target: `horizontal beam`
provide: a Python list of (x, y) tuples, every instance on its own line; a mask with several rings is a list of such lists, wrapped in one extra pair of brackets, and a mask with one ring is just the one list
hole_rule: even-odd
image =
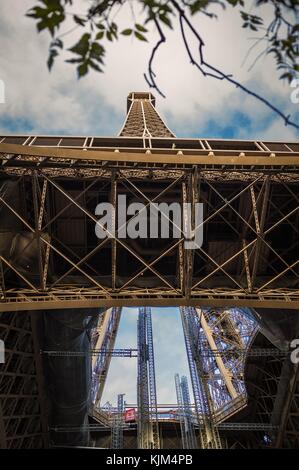
[(200, 297), (196, 298), (174, 297), (169, 297), (150, 298), (146, 297), (105, 299), (101, 298), (84, 299), (80, 296), (71, 299), (51, 300), (44, 299), (38, 300), (33, 300), (9, 302), (0, 302), (0, 312), (63, 309), (96, 308), (104, 307), (108, 308), (113, 307), (136, 307), (140, 306), (164, 307), (192, 306), (197, 307), (203, 306), (210, 307), (238, 307), (280, 309), (292, 309), (299, 310), (299, 299), (290, 301), (282, 299), (252, 298), (222, 298)]
[(86, 351), (67, 351), (61, 350), (57, 351), (45, 350), (40, 353), (47, 356), (56, 357), (81, 357), (96, 356), (100, 356), (125, 357), (137, 357), (137, 349), (128, 348), (118, 349), (108, 349), (102, 348), (104, 349), (93, 349)]
[[(179, 154), (175, 151), (167, 150), (163, 153), (146, 153), (144, 149), (137, 149), (133, 152), (123, 151), (120, 148), (118, 152), (112, 151), (62, 148), (56, 147), (50, 147), (26, 146), (14, 144), (3, 144), (0, 144), (0, 154), (15, 155), (20, 155), (34, 157), (88, 161), (109, 162), (121, 162), (152, 163), (172, 165), (200, 165), (211, 164), (215, 165), (264, 166), (268, 167), (281, 166), (299, 166), (299, 155), (295, 153), (291, 154), (287, 153), (283, 154), (285, 156), (269, 156), (275, 154), (270, 152), (266, 152), (259, 155), (260, 152), (256, 152), (256, 156), (250, 155), (246, 156), (233, 154), (235, 152), (214, 151), (212, 156), (209, 150), (199, 150), (192, 153)], [(21, 161), (14, 160), (14, 166), (21, 166)], [(33, 160), (30, 165), (35, 166), (35, 162)], [(57, 163), (59, 167), (59, 161)]]

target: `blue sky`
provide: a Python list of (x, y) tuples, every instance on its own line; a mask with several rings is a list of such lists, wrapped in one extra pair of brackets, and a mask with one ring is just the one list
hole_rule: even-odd
[[(152, 318), (154, 342), (157, 396), (159, 403), (176, 403), (176, 399), (174, 379), (174, 374), (187, 375), (189, 380), (189, 373), (184, 340), (180, 316), (178, 308), (152, 308)], [(110, 367), (102, 400), (102, 404), (109, 400), (112, 404), (116, 404), (116, 397), (118, 393), (125, 393), (125, 399), (127, 403), (136, 403), (137, 358), (112, 358)], [(115, 348), (137, 348), (137, 324), (136, 324), (138, 312), (137, 308), (123, 308), (119, 331), (117, 336)]]
[[(78, 81), (74, 67), (63, 61), (71, 56), (66, 52), (63, 57), (59, 57), (51, 73), (47, 69), (46, 62), (50, 37), (47, 31), (37, 34), (34, 21), (25, 17), (25, 13), (37, 0), (1, 0), (0, 9), (0, 79), (4, 81), (6, 89), (6, 104), (0, 104), (0, 134), (12, 133), (90, 135), (115, 135), (121, 128), (125, 115), (127, 93), (148, 89), (143, 77), (151, 50), (151, 44), (123, 37), (116, 43), (107, 43), (105, 74), (93, 73)], [(202, 77), (190, 63), (177, 31), (167, 32), (167, 42), (160, 50), (155, 63), (155, 69), (160, 87), (166, 95), (166, 99), (157, 96), (157, 108), (175, 134), (184, 137), (206, 137), (255, 139), (298, 140), (298, 131), (285, 127), (283, 121), (262, 105), (231, 85), (220, 81)], [(192, 20), (205, 39), (207, 59), (255, 91), (263, 95), (286, 113), (299, 121), (299, 104), (292, 103), (290, 97), (292, 90), (288, 84), (279, 81), (273, 58), (264, 56), (251, 68), (255, 58), (261, 51), (258, 45), (248, 56), (248, 52), (256, 37), (255, 33), (243, 29), (238, 10), (229, 9), (215, 21), (200, 15)], [(121, 28), (129, 24), (131, 12), (129, 8), (124, 7), (116, 18)], [(63, 38), (67, 48), (73, 45), (80, 35), (75, 31)], [(87, 4), (86, 0), (75, 0), (76, 13), (84, 12)], [(271, 11), (264, 7), (264, 18), (269, 20)], [(153, 42), (158, 38), (151, 29), (148, 36)], [(139, 9), (133, 0), (137, 21), (139, 17)]]

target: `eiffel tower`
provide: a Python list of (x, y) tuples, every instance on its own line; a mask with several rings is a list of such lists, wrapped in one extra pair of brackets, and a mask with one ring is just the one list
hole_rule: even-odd
[[(137, 446), (149, 448), (166, 447), (167, 435), (159, 419), (156, 391), (150, 307), (180, 307), (195, 406), (192, 421), (193, 430), (185, 433), (182, 417), (174, 419), (182, 433), (182, 442), (197, 442), (199, 447), (298, 447), (298, 364), (290, 361), (290, 342), (299, 335), (298, 230), (299, 143), (292, 142), (252, 141), (175, 137), (158, 114), (153, 94), (132, 92), (128, 95), (126, 121), (117, 137), (76, 136), (0, 136), (1, 179), (0, 184), (0, 266), (1, 280), (0, 303), (0, 331), (6, 347), (6, 362), (1, 368), (0, 447), (48, 447), (49, 443), (79, 445), (88, 443), (91, 430), (90, 420), (103, 426), (110, 421), (100, 404), (111, 358), (116, 355), (133, 357), (133, 350), (116, 351), (114, 345), (123, 306), (139, 307), (138, 333), (138, 413)], [(178, 203), (183, 208), (190, 204), (191, 212), (183, 209), (180, 237), (134, 238), (119, 236), (119, 195), (125, 196), (128, 204)], [(94, 209), (103, 202), (112, 204), (114, 232), (99, 241), (94, 231), (99, 220)], [(196, 232), (195, 206), (203, 203), (203, 243), (194, 249), (186, 249), (190, 233)], [(180, 380), (175, 378), (181, 408), (190, 413), (186, 380), (180, 396)], [(113, 434), (114, 445), (124, 440), (119, 426)], [(123, 400), (120, 396), (117, 423), (123, 412)], [(183, 228), (186, 221), (191, 228), (187, 236)], [(260, 393), (252, 384), (258, 382)], [(270, 386), (266, 374), (272, 377)]]

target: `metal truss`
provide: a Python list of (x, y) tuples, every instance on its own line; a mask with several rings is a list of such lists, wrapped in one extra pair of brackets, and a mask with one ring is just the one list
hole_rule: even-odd
[(154, 354), (152, 328), (151, 311), (149, 307), (140, 307), (138, 315), (137, 328), (138, 365), (137, 389), (138, 405), (138, 448), (152, 448), (156, 449), (160, 447), (159, 430), (157, 408), (156, 381), (155, 377)]
[[(94, 329), (92, 339), (92, 346), (91, 353), (96, 350), (100, 350), (101, 354), (93, 354), (92, 365), (92, 372), (93, 376), (92, 381), (91, 397), (95, 409), (100, 408), (100, 402), (104, 388), (110, 363), (113, 353), (113, 349), (121, 316), (121, 308), (112, 308), (100, 315), (98, 327)], [(119, 355), (127, 357), (132, 357), (131, 354), (125, 356), (124, 351)]]
[[(205, 350), (218, 351), (213, 355), (206, 356), (204, 351), (202, 355), (202, 360), (204, 364), (204, 369), (212, 397), (214, 411), (217, 421), (221, 420), (246, 404), (246, 392), (244, 380), (244, 366), (248, 347), (257, 330), (256, 322), (246, 310), (244, 311), (235, 308), (233, 309), (196, 309), (198, 321), (198, 346), (200, 354), (203, 348)], [(239, 353), (243, 348), (243, 353)]]
[(44, 355), (56, 357), (91, 356), (99, 356), (124, 357), (137, 357), (137, 349), (130, 348), (124, 349), (107, 349), (101, 348), (103, 349), (97, 349), (91, 350), (87, 352), (73, 351), (51, 351), (49, 350), (40, 352)]
[(196, 322), (196, 316), (191, 308), (182, 307), (181, 310), (181, 315), (185, 341), (190, 373), (193, 392), (198, 425), (201, 426), (200, 433), (200, 447), (204, 449), (211, 448), (220, 449), (222, 446), (218, 430), (215, 425), (213, 403), (205, 372), (203, 366), (203, 362), (198, 349), (198, 328)]
[[(98, 431), (96, 432), (101, 431), (106, 432), (110, 430), (110, 427), (100, 425), (96, 424), (89, 424), (89, 425), (77, 427), (76, 426), (70, 427), (72, 426), (51, 426), (50, 429), (51, 431), (64, 433), (65, 432), (78, 432), (83, 430), (86, 431), (93, 431), (91, 432)], [(125, 431), (129, 430), (136, 429), (136, 424), (132, 424), (134, 425), (123, 425), (121, 430)], [(111, 427), (112, 431), (113, 427)], [(117, 447), (120, 448), (122, 447)]]
[[(111, 414), (99, 407), (111, 356), (136, 357), (133, 350), (114, 350), (114, 344), (123, 305), (140, 307), (138, 319), (138, 448), (160, 448), (151, 315), (149, 306), (180, 306), (195, 405), (195, 418), (202, 448), (219, 448), (227, 446), (298, 446), (298, 369), (291, 370), (287, 399), (281, 397), (281, 384), (287, 363), (286, 351), (270, 354), (260, 347), (247, 355), (247, 346), (256, 329), (252, 319), (243, 308), (299, 308), (298, 236), (299, 232), (299, 146), (295, 143), (248, 141), (221, 141), (201, 139), (177, 139), (163, 122), (155, 108), (155, 98), (150, 94), (132, 94), (128, 96), (128, 115), (119, 136), (115, 138), (78, 137), (14, 136), (0, 138), (0, 312), (14, 312), (0, 314), (0, 328), (8, 343), (16, 341), (8, 350), (8, 361), (0, 371), (0, 443), (2, 447), (35, 447), (47, 445), (47, 423), (42, 380), (40, 348), (36, 332), (38, 314), (17, 313), (23, 311), (101, 307), (109, 308), (100, 318), (98, 327), (93, 333), (91, 354), (93, 368), (92, 399), (94, 404), (91, 414), (105, 428), (111, 429)], [(191, 204), (191, 218), (183, 211), (179, 238), (147, 240), (123, 238), (118, 235), (140, 212), (121, 224), (116, 218), (119, 194), (125, 194), (129, 202), (143, 202), (147, 211), (152, 203), (175, 202)], [(256, 372), (260, 381), (248, 383), (255, 422), (250, 423), (228, 423), (222, 422), (246, 405), (243, 371), (246, 358), (259, 361)], [(103, 201), (111, 202), (115, 211), (111, 219), (117, 230), (111, 233), (107, 227), (101, 226), (108, 236), (103, 240), (96, 239), (94, 231), (98, 218), (94, 215), (97, 204)], [(195, 250), (186, 250), (186, 226), (196, 230), (195, 205), (198, 201), (204, 204), (203, 244)], [(119, 449), (122, 443), (123, 395), (119, 395), (112, 445)], [(189, 419), (191, 408), (187, 383), (177, 380), (178, 406), (183, 406), (185, 419)], [(254, 433), (252, 438), (220, 441), (220, 429), (232, 432), (242, 430)], [(183, 437), (184, 445), (195, 447), (191, 417)], [(172, 416), (184, 426), (180, 413)], [(167, 217), (172, 235), (175, 223)], [(44, 351), (53, 356), (57, 351)]]
[[(217, 306), (299, 308), (298, 279), (298, 185), (297, 154), (289, 151), (287, 156), (259, 156), (222, 154), (211, 156), (182, 155), (146, 153), (142, 150), (133, 153), (96, 150), (80, 150), (8, 144), (0, 144), (2, 189), (0, 199), (0, 209), (9, 214), (18, 230), (12, 231), (11, 235), (15, 248), (15, 256), (8, 256), (7, 250), (0, 253), (2, 297), (0, 301), (0, 311), (83, 307), (157, 305), (163, 306), (196, 305)], [(181, 226), (181, 238), (158, 242), (147, 250), (142, 241), (123, 239), (105, 229), (108, 237), (99, 241), (93, 232), (98, 219), (93, 213), (101, 195), (112, 202), (117, 212), (117, 196), (125, 192), (130, 200), (137, 200), (144, 203), (147, 211), (150, 204), (169, 200), (192, 203), (203, 202), (205, 209), (203, 225), (205, 243), (197, 250), (185, 250), (185, 237)], [(19, 194), (17, 201), (4, 191), (9, 184), (14, 184), (14, 191)], [(19, 261), (23, 254), (35, 268), (34, 273)], [(82, 173), (86, 164), (92, 173)], [(109, 255), (111, 262), (110, 268), (106, 263)], [(1, 229), (7, 230), (3, 221)], [(81, 234), (76, 241), (75, 233)], [(191, 228), (196, 229), (192, 219)]]
[(36, 314), (24, 313), (20, 314), (16, 313), (0, 313), (0, 338), (5, 342), (5, 363), (0, 365), (0, 448), (37, 448), (48, 447), (47, 405), (45, 399), (41, 358), (39, 351)]
[(294, 366), (293, 374), (289, 386), (287, 399), (285, 405), (285, 407), (280, 425), (280, 432), (277, 433), (278, 437), (276, 443), (277, 448), (282, 445), (287, 448), (299, 449), (299, 433), (298, 429), (299, 415), (299, 366), (298, 364)]
[(142, 136), (144, 142), (153, 137), (174, 137), (174, 134), (169, 130), (160, 117), (155, 108), (155, 97), (150, 93), (131, 93), (128, 97), (127, 105), (128, 113), (123, 127), (119, 135), (121, 136), (134, 137)]
[[(247, 347), (252, 339), (256, 332), (256, 324), (248, 312), (235, 309), (218, 309), (220, 310), (186, 308), (181, 308), (181, 314), (191, 378), (198, 424), (201, 430), (201, 447), (217, 447), (220, 443), (217, 424), (227, 418), (246, 405), (247, 400), (244, 379), (244, 363)], [(211, 434), (209, 443), (207, 435)]]
[[(248, 347), (257, 330), (256, 324), (248, 312), (237, 309), (202, 309), (186, 308), (181, 310), (183, 325), (189, 324), (193, 336), (195, 357), (200, 356), (202, 378), (196, 379), (198, 374), (192, 357), (189, 352), (189, 368), (191, 363), (193, 381), (196, 391), (198, 387), (198, 381), (204, 381), (209, 393), (211, 404), (210, 412), (215, 423), (219, 423), (246, 405), (247, 399), (244, 378), (244, 362), (247, 356)], [(253, 356), (270, 355), (264, 350), (253, 351)], [(191, 340), (186, 325), (183, 332), (188, 335), (186, 346)], [(286, 355), (285, 350), (280, 355)]]
[(178, 415), (180, 423), (181, 434), (182, 440), (182, 449), (193, 449), (197, 448), (197, 442), (195, 434), (194, 419), (193, 412), (191, 406), (188, 385), (187, 379), (184, 375), (180, 381), (179, 374), (175, 374), (175, 380), (176, 392), (178, 404)]
[(230, 430), (237, 431), (277, 431), (278, 427), (273, 425), (269, 423), (235, 423), (225, 422), (218, 425), (217, 424), (218, 429), (224, 431)]
[[(253, 357), (272, 357), (279, 356), (283, 357), (289, 354), (291, 354), (291, 350), (287, 349), (281, 350), (277, 349), (265, 348), (255, 348), (247, 350), (248, 349), (241, 349), (233, 348), (233, 353), (240, 356)], [(231, 356), (232, 351), (229, 349), (224, 351), (220, 351), (217, 349), (201, 349), (201, 355), (209, 357), (220, 356), (222, 357)]]
[(123, 448), (123, 442), (124, 408), (124, 394), (119, 394), (117, 398), (117, 413), (114, 414), (112, 423), (111, 436), (111, 448), (115, 449), (119, 449)]

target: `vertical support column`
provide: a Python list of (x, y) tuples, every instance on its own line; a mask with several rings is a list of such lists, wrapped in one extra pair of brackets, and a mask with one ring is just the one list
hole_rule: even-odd
[(41, 241), (40, 235), (39, 216), (38, 190), (38, 186), (39, 184), (36, 171), (34, 171), (32, 177), (32, 182), (33, 204), (34, 209), (35, 231), (35, 236), (37, 241), (38, 251), (38, 256), (39, 278), (39, 282), (40, 280), (39, 286), (41, 290), (43, 287), (43, 261)]
[(40, 324), (37, 320), (41, 321), (40, 312), (30, 312), (33, 346), (36, 369), (38, 396), (40, 408), (41, 423), (43, 438), (44, 447), (48, 448), (49, 444), (48, 421), (48, 409), (44, 376), (42, 361), (42, 358), (40, 353), (41, 349), (40, 333)]
[(111, 260), (112, 266), (111, 264), (112, 281), (111, 279), (112, 286), (112, 290), (116, 290), (116, 278), (117, 272), (116, 274), (117, 265), (116, 261), (117, 251), (117, 245), (116, 240), (118, 227), (116, 225), (117, 198), (117, 187), (116, 172), (114, 171), (112, 172), (111, 187), (111, 200), (113, 208), (114, 209), (112, 215), (112, 226), (114, 230), (115, 237), (111, 240), (112, 246), (111, 244), (112, 255)]
[(111, 447), (114, 449), (121, 449), (124, 447), (123, 436), (123, 424), (124, 402), (124, 394), (119, 394), (117, 398), (117, 412), (114, 418), (112, 429), (111, 443)]
[[(187, 184), (186, 201), (187, 202), (191, 203), (191, 220), (186, 222), (190, 224), (190, 233), (196, 230), (196, 226), (195, 225), (196, 221), (195, 217), (196, 205), (199, 201), (198, 180), (198, 173), (197, 166), (194, 166), (191, 174), (188, 174)], [(184, 272), (185, 270), (185, 294), (186, 298), (190, 298), (192, 289), (193, 279), (194, 253), (194, 249), (189, 249), (185, 250), (184, 249), (185, 257), (184, 261), (185, 265)], [(186, 230), (186, 227), (183, 228)]]
[(179, 374), (175, 374), (175, 380), (177, 399), (182, 440), (183, 449), (193, 449), (197, 448), (197, 444), (196, 439), (194, 425), (194, 418), (193, 413), (191, 408), (189, 391), (187, 379), (185, 376), (182, 377), (180, 382)]
[(254, 250), (254, 255), (252, 271), (251, 278), (251, 285), (253, 290), (255, 287), (255, 282), (259, 264), (260, 262), (260, 256), (261, 248), (263, 243), (264, 231), (264, 226), (265, 224), (269, 201), (270, 183), (269, 176), (266, 176), (264, 192), (262, 203), (260, 220), (259, 221), (257, 210), (257, 204), (255, 198), (254, 189), (255, 188), (251, 187), (251, 193), (252, 203), (254, 214), (256, 227), (256, 231), (259, 237), (257, 239), (255, 246), (255, 251), (253, 247), (252, 251)]
[[(187, 256), (186, 252), (190, 250), (184, 250), (184, 238), (182, 235), (182, 240), (179, 245), (179, 272), (180, 288), (183, 296), (185, 294), (186, 282), (185, 278), (186, 272), (186, 256)], [(182, 228), (184, 234), (188, 233), (188, 224), (192, 223), (188, 218), (188, 211), (186, 210), (187, 196), (187, 190), (186, 183), (184, 180), (182, 183), (182, 192), (181, 203), (183, 208), (182, 215)]]
[(150, 408), (150, 418), (152, 425), (153, 444), (153, 448), (156, 449), (160, 448), (159, 435), (159, 429), (157, 407), (157, 399), (156, 386), (155, 369), (154, 354), (152, 325), (151, 310), (150, 308), (146, 308), (146, 316), (147, 336), (148, 352), (149, 386)]
[(139, 311), (137, 323), (137, 337), (138, 359), (137, 389), (138, 420), (138, 448), (150, 448), (151, 437), (150, 428), (149, 400), (148, 381), (148, 351), (146, 339), (146, 317), (144, 308), (140, 308)]
[(0, 256), (0, 298), (2, 298), (3, 296), (4, 300), (6, 296), (5, 281), (4, 275), (3, 262)]
[(137, 325), (138, 370), (137, 381), (138, 424), (138, 448), (159, 448), (160, 444), (157, 411), (156, 383), (155, 378), (154, 355), (151, 316), (151, 309), (142, 307), (139, 310)]
[(175, 383), (177, 400), (178, 408), (178, 414), (180, 425), (181, 434), (182, 442), (182, 448), (184, 449), (188, 449), (187, 445), (186, 432), (184, 420), (185, 419), (183, 402), (182, 393), (180, 382), (179, 374), (175, 374)]
[[(232, 378), (231, 374), (225, 366), (222, 357), (216, 353), (215, 355), (215, 359), (226, 386), (230, 395), (232, 399), (235, 399), (239, 396), (232, 382)], [(212, 333), (212, 331), (207, 322), (204, 314), (203, 310), (196, 308), (196, 312), (200, 322), (202, 328), (206, 338), (212, 351), (218, 351), (218, 349)]]
[(7, 448), (6, 437), (5, 425), (4, 424), (2, 407), (1, 400), (0, 401), (0, 449), (5, 449)]
[(195, 320), (196, 314), (193, 308), (183, 307), (181, 310), (181, 315), (189, 365), (191, 378), (195, 401), (196, 411), (198, 420), (198, 424), (201, 429), (200, 433), (201, 447), (205, 449), (210, 448), (218, 449), (222, 447), (218, 430), (214, 424), (213, 415), (213, 406), (206, 376), (203, 368), (201, 354), (200, 356), (198, 345), (198, 328)]
[(184, 408), (186, 434), (188, 449), (193, 449), (197, 448), (194, 425), (193, 415), (190, 402), (190, 398), (188, 384), (186, 376), (182, 376), (180, 385), (182, 392), (182, 396)]
[[(98, 336), (95, 344), (93, 347), (96, 349), (107, 349), (112, 350), (114, 346), (121, 316), (121, 308), (110, 308), (103, 313), (100, 318), (100, 323), (98, 329)], [(111, 355), (103, 354), (94, 356), (92, 361), (93, 379), (92, 392), (95, 394), (94, 403), (95, 408), (99, 407), (104, 388), (109, 367), (111, 360)]]

